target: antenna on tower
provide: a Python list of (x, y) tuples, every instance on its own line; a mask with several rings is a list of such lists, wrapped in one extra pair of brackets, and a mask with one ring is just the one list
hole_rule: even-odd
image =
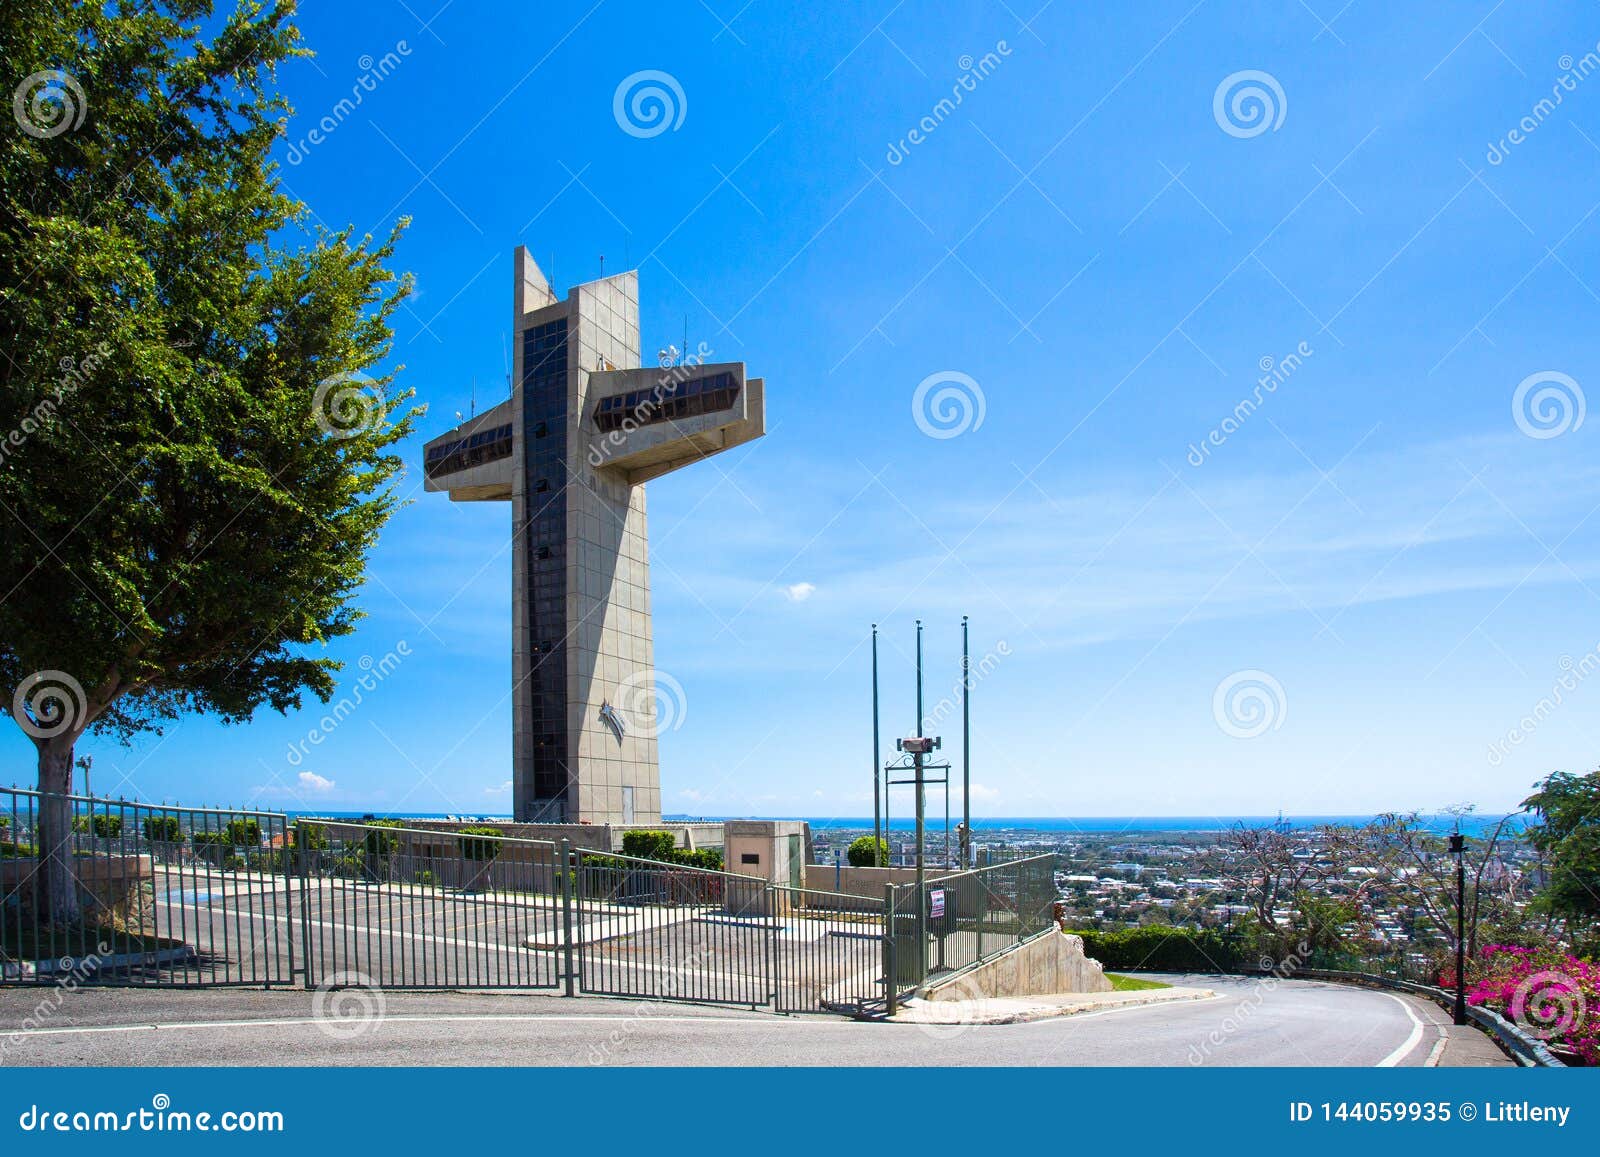
[(600, 268), (600, 277), (604, 278), (604, 261), (605, 259), (602, 253), (599, 258)]
[(472, 380), (469, 416), (475, 419), (476, 409), (476, 383), (475, 376)]
[(508, 351), (508, 344), (503, 333), (502, 349), (503, 363), (505, 380), (509, 397), (514, 392), (513, 388), (510, 361)]
[(687, 364), (689, 359), (688, 330), (687, 315), (685, 313), (684, 318), (683, 345), (682, 346), (684, 363)]

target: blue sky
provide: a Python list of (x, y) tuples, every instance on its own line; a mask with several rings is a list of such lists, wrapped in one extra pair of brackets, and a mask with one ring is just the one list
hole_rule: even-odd
[[(881, 623), (886, 735), (912, 731), (913, 618), (926, 620), (930, 705), (958, 681), (959, 616), (972, 615), (973, 654), (997, 656), (973, 694), (976, 815), (1326, 813), (1473, 803), (1505, 809), (1548, 770), (1590, 768), (1600, 735), (1600, 615), (1600, 468), (1579, 407), (1596, 374), (1600, 205), (1599, 15), (1588, 5), (1154, 3), (1090, 10), (1060, 1), (846, 4), (557, 2), (529, 5), (311, 2), (300, 20), (315, 57), (280, 71), (298, 115), (283, 146), (285, 182), (325, 223), (383, 232), (402, 213), (414, 219), (398, 256), (418, 287), (399, 320), (394, 359), (431, 412), (407, 448), (412, 503), (395, 517), (372, 560), (361, 632), (332, 651), (349, 662), (410, 651), (357, 712), (298, 764), (289, 754), (323, 714), (319, 707), (230, 729), (197, 718), (127, 748), (93, 739), (95, 787), (153, 799), (406, 811), (505, 811), (510, 774), (509, 507), (456, 505), (420, 492), (419, 445), (469, 407), (505, 397), (512, 246), (527, 243), (559, 287), (638, 265), (646, 350), (688, 338), (767, 379), (767, 438), (649, 485), (657, 666), (682, 689), (677, 726), (661, 738), (664, 807), (693, 814), (870, 815), (869, 623)], [(613, 110), (619, 84), (645, 69), (670, 74), (682, 123), (652, 136), (626, 131)], [(290, 149), (389, 53), (387, 75), (317, 143)], [(919, 385), (959, 394), (950, 430), (914, 407)], [(1289, 369), (1236, 426), (1223, 424), (1289, 354)], [(17, 781), (31, 780), (31, 745), (7, 732)], [(959, 108), (938, 108), (966, 76)]]

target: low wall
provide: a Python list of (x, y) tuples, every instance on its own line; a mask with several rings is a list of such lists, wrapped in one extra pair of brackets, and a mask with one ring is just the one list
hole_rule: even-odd
[(1112, 991), (1113, 987), (1099, 963), (1085, 956), (1082, 937), (1052, 929), (1019, 944), (976, 966), (947, 979), (935, 981), (919, 994), (929, 1001), (969, 1000), (984, 997), (997, 998)]
[[(144, 855), (74, 857), (72, 863), (78, 884), (78, 899), (87, 920), (113, 923), (130, 931), (138, 931), (151, 921), (153, 896), (144, 885), (154, 877), (151, 857)], [(0, 894), (19, 907), (25, 922), (33, 918), (37, 889), (42, 887), (45, 872), (36, 858), (0, 860)]]
[[(915, 883), (916, 869), (912, 867), (858, 867), (847, 865), (821, 864), (807, 864), (805, 870), (805, 887), (812, 889), (861, 897), (882, 901), (886, 884), (901, 885)], [(929, 883), (955, 872), (929, 870), (926, 877)]]
[[(681, 822), (623, 825), (557, 824), (525, 823), (502, 820), (475, 821), (401, 818), (407, 829), (453, 835), (468, 826), (492, 826), (509, 838), (557, 843), (566, 838), (575, 849), (614, 853), (620, 853), (624, 833), (636, 830), (670, 831), (674, 834), (677, 846), (684, 849), (720, 848), (723, 843), (723, 828), (721, 823)], [(360, 840), (365, 830), (361, 822), (347, 817), (329, 818), (306, 816), (301, 818), (305, 823), (321, 825), (328, 835), (344, 840)]]

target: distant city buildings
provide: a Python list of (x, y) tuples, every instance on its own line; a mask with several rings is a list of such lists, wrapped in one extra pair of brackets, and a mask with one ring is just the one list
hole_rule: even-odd
[[(1256, 907), (1247, 901), (1238, 879), (1248, 875), (1248, 865), (1231, 856), (1223, 832), (1192, 832), (1177, 838), (1170, 832), (1092, 833), (1010, 829), (1000, 834), (977, 827), (973, 836), (980, 860), (1054, 851), (1059, 857), (1056, 882), (1063, 918), (1082, 927), (1112, 928), (1153, 923), (1224, 929), (1243, 928), (1255, 919)], [(1386, 953), (1439, 946), (1424, 912), (1387, 898), (1391, 891), (1371, 888), (1372, 882), (1416, 881), (1421, 870), (1417, 865), (1353, 863), (1316, 886), (1320, 894), (1333, 898), (1365, 897), (1359, 906), (1361, 920), (1344, 931)], [(1504, 896), (1526, 895), (1528, 874), (1536, 867), (1532, 849), (1513, 840), (1486, 862), (1481, 884)], [(1290, 844), (1287, 860), (1308, 867), (1327, 854), (1316, 829), (1295, 829), (1281, 823), (1270, 826)], [(862, 831), (822, 828), (812, 834), (820, 858), (829, 860)], [(910, 863), (914, 857), (914, 844), (908, 834), (897, 832), (890, 837), (894, 863)], [(1270, 912), (1279, 927), (1293, 927), (1298, 913), (1280, 904)], [(940, 863), (943, 832), (929, 833), (927, 852), (930, 863)]]

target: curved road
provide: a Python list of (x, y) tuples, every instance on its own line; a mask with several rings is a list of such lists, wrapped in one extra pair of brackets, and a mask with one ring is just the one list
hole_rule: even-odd
[[(1281, 981), (1269, 989), (1256, 980), (1216, 976), (1166, 976), (1168, 982), (1212, 989), (1216, 998), (1104, 1011), (1010, 1025), (938, 1026), (854, 1022), (826, 1016), (779, 1017), (742, 1010), (630, 1000), (511, 994), (390, 992), (381, 996), (381, 1014), (364, 1023), (331, 1026), (316, 1016), (330, 994), (287, 992), (0, 989), (0, 1065), (599, 1065), (1052, 1065), (1253, 1066), (1510, 1065), (1477, 1029), (1452, 1027), (1438, 1006), (1408, 996), (1312, 981)], [(377, 1011), (375, 994), (339, 993), (349, 1012)]]

